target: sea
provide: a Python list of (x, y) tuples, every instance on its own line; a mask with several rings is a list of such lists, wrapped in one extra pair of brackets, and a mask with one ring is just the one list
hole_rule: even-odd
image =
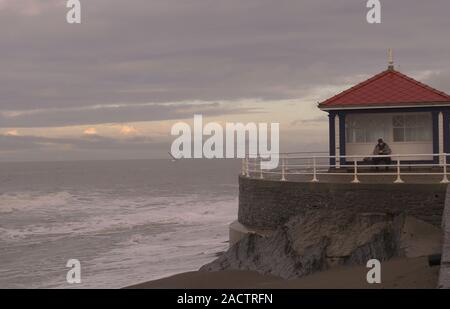
[[(0, 163), (0, 288), (119, 288), (188, 271), (192, 271), (211, 261), (228, 247), (228, 225), (236, 219), (238, 206), (238, 178), (240, 163), (235, 160), (154, 160), (51, 162)], [(66, 265), (71, 258), (80, 261), (80, 283), (69, 283), (66, 277), (71, 268)]]

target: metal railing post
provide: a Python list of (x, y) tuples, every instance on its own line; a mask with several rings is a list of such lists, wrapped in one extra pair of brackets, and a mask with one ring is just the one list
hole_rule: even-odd
[(354, 162), (354, 178), (352, 182), (353, 183), (360, 183), (359, 179), (358, 178), (358, 170), (357, 159), (355, 159)]
[(316, 158), (314, 155), (313, 160), (313, 180), (312, 178), (311, 182), (317, 182), (319, 181), (317, 177), (317, 169)]
[(250, 178), (249, 165), (249, 158), (247, 155), (245, 159), (246, 169), (246, 177)]
[(444, 163), (443, 168), (443, 180), (442, 178), (441, 183), (449, 183), (449, 182), (447, 174), (447, 155), (446, 153), (442, 154), (444, 155), (443, 162)]
[(264, 179), (263, 173), (262, 162), (262, 158), (260, 158), (259, 163), (260, 175), (260, 179)]
[(282, 174), (281, 181), (286, 181), (286, 171), (285, 169), (286, 165), (285, 158), (283, 155), (282, 160)]
[(397, 161), (397, 177), (395, 181), (393, 182), (396, 183), (404, 183), (404, 182), (401, 178), (400, 158), (398, 156)]

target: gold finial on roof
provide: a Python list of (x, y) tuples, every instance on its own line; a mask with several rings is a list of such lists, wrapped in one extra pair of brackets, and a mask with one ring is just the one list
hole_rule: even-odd
[(393, 51), (390, 47), (388, 50), (388, 69), (390, 70), (394, 70), (393, 52)]

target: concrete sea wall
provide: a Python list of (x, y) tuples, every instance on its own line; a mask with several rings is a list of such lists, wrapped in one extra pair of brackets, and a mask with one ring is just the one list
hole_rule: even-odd
[(289, 218), (306, 210), (317, 209), (338, 209), (355, 213), (370, 213), (374, 212), (395, 213), (403, 212), (440, 227), (445, 203), (447, 185), (441, 184), (373, 184), (333, 183), (285, 182), (248, 178), (240, 176), (239, 181), (239, 205), (238, 222), (249, 228), (267, 230), (274, 229), (286, 222)]

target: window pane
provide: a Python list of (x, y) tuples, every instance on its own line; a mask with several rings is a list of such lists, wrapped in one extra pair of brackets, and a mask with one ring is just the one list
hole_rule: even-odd
[(374, 133), (369, 127), (369, 129), (365, 131), (365, 141), (368, 142), (372, 142), (374, 134)]
[(417, 126), (422, 127), (424, 127), (428, 125), (430, 119), (428, 115), (420, 115), (419, 117), (418, 115), (417, 122)]
[(405, 131), (405, 141), (416, 141), (417, 139), (417, 128), (406, 128)]
[(354, 142), (353, 136), (352, 132), (353, 134), (353, 130), (351, 128), (347, 128), (346, 133), (346, 138), (347, 142), (351, 143)]
[(423, 137), (423, 141), (432, 141), (433, 137), (432, 139), (432, 129), (430, 124), (429, 126), (421, 130), (422, 135)]
[(355, 141), (358, 142), (365, 142), (365, 133), (363, 129), (355, 129)]
[(364, 127), (365, 122), (364, 119), (360, 118), (355, 118), (354, 121), (354, 127), (356, 128), (360, 128)]
[(416, 128), (415, 131), (416, 140), (419, 141), (432, 141), (432, 132), (431, 128)]
[(417, 125), (417, 116), (415, 115), (407, 115), (406, 118), (406, 127), (416, 127)]
[(404, 125), (404, 120), (403, 116), (401, 116), (397, 115), (399, 116), (394, 116), (393, 119), (393, 126), (396, 127), (403, 127)]
[(375, 127), (373, 128), (372, 128), (366, 132), (366, 142), (375, 142), (380, 138), (384, 139), (385, 140), (384, 132), (384, 128), (380, 127)]
[(394, 128), (393, 135), (394, 135), (393, 138), (395, 142), (403, 142), (404, 140), (404, 129), (402, 128)]

